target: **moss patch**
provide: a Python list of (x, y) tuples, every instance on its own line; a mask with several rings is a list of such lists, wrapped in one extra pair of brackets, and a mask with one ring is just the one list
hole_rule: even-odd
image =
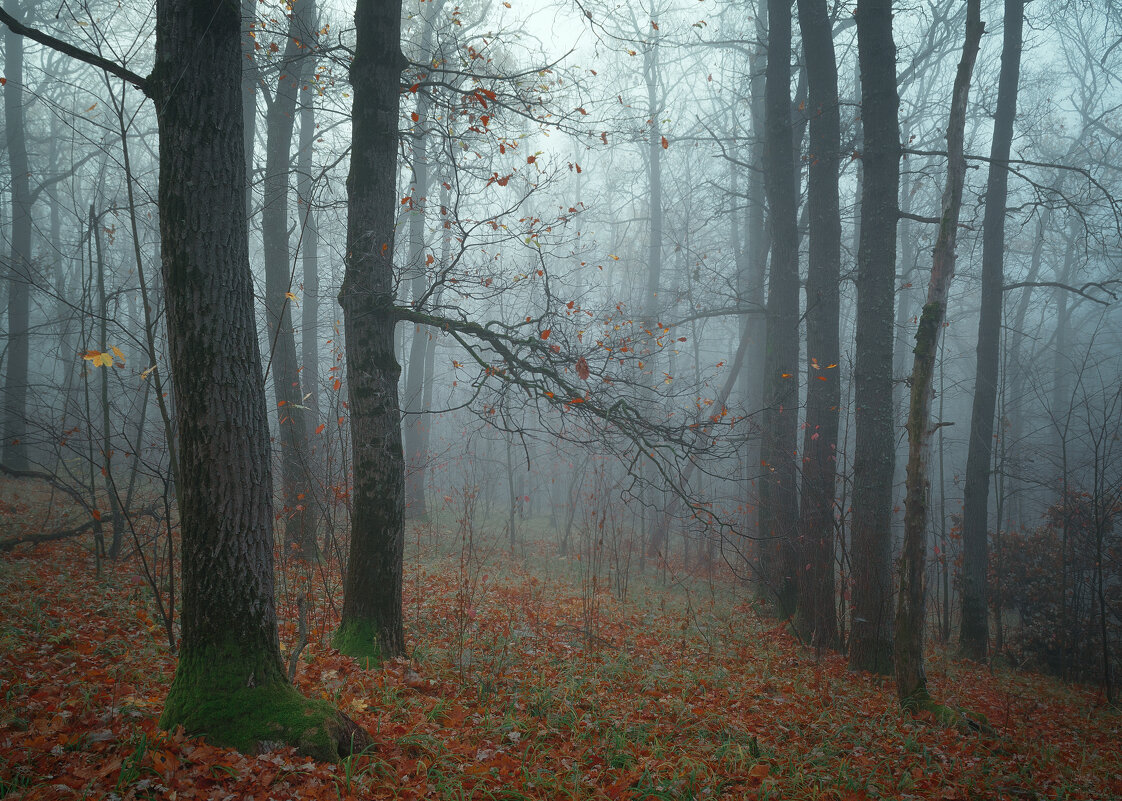
[(302, 754), (321, 761), (336, 761), (340, 756), (365, 747), (369, 738), (358, 726), (325, 702), (307, 699), (288, 683), (280, 672), (269, 669), (272, 660), (266, 657), (254, 660), (234, 647), (207, 648), (204, 653), (182, 657), (159, 723), (167, 731), (181, 725), (189, 735), (201, 736), (211, 744), (232, 747), (246, 753), (263, 753), (283, 745), (293, 746)]
[(336, 632), (332, 640), (332, 646), (345, 655), (353, 657), (365, 668), (378, 668), (384, 659), (378, 643), (376, 631), (374, 625), (369, 621), (359, 619), (344, 622)]

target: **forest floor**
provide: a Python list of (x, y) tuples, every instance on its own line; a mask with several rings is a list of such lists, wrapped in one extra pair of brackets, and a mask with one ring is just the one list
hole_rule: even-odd
[(848, 672), (843, 656), (815, 654), (736, 592), (736, 582), (660, 571), (610, 571), (603, 551), (562, 560), (552, 544), (512, 557), (496, 548), (462, 548), (452, 529), (435, 526), (411, 533), (405, 577), (406, 630), (412, 657), (366, 671), (328, 646), (339, 603), (338, 567), (328, 560), (303, 573), (291, 566), (277, 574), (284, 649), (298, 641), (295, 596), (308, 590), (310, 643), (299, 655), (296, 683), (304, 693), (333, 702), (372, 733), (373, 747), (336, 765), (314, 763), (285, 750), (253, 757), (159, 729), (156, 722), (175, 664), (138, 559), (103, 564), (98, 576), (88, 538), (18, 548), (0, 557), (0, 797), (28, 799), (319, 799), (877, 799), (1122, 799), (1122, 714), (1103, 705), (1100, 693), (1028, 673), (990, 670), (929, 651), (928, 679), (935, 698), (988, 719), (990, 732), (941, 726), (931, 717), (910, 718), (898, 710), (891, 680)]

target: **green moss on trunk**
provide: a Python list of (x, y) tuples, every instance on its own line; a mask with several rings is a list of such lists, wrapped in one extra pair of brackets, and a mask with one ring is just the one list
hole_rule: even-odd
[(332, 640), (332, 645), (343, 654), (356, 658), (365, 668), (376, 668), (381, 665), (384, 657), (378, 642), (376, 626), (371, 622), (360, 618), (343, 623), (336, 632)]
[(224, 647), (182, 657), (160, 719), (160, 726), (168, 731), (180, 725), (190, 735), (200, 736), (213, 745), (233, 747), (245, 753), (263, 753), (280, 746), (294, 746), (301, 754), (323, 761), (332, 761), (368, 745), (368, 736), (359, 726), (325, 702), (306, 698), (287, 682), (279, 666), (233, 647)]

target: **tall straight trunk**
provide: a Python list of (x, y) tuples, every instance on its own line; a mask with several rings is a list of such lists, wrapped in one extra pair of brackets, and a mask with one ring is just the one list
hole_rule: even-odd
[[(298, 226), (300, 230), (301, 263), (303, 279), (301, 334), (301, 371), (303, 388), (305, 395), (305, 436), (311, 438), (319, 421), (319, 388), (320, 374), (318, 333), (319, 327), (319, 235), (318, 220), (313, 197), (313, 156), (316, 137), (315, 111), (309, 96), (300, 110), (299, 152), (297, 166)], [(308, 73), (314, 72), (314, 60), (307, 68)]]
[(311, 43), (314, 36), (315, 0), (297, 0), (291, 12), (279, 78), (266, 114), (266, 160), (264, 182), (264, 200), (261, 219), (265, 274), (265, 309), (270, 350), (269, 361), (276, 404), (281, 473), (281, 517), (284, 521), (285, 546), (301, 558), (313, 558), (318, 550), (309, 470), (310, 458), (291, 302), (294, 265), (288, 231), (291, 151), (298, 96), (306, 76)]
[[(770, 248), (765, 210), (766, 204), (763, 171), (759, 168), (748, 171), (746, 224), (749, 302), (754, 302), (759, 309), (766, 306), (767, 259)], [(764, 165), (765, 115), (764, 110), (766, 54), (767, 0), (758, 0), (757, 6), (756, 29), (759, 42), (749, 57), (751, 130), (750, 163), (754, 165)], [(746, 395), (747, 411), (754, 415), (763, 408), (763, 380), (766, 355), (766, 317), (758, 314), (749, 316), (746, 322), (749, 340), (749, 350), (746, 356), (745, 380), (748, 384)], [(758, 475), (761, 459), (761, 442), (759, 436), (750, 436), (745, 461), (749, 478)]]
[(256, 0), (239, 0), (242, 20), (242, 27), (240, 43), (242, 59), (240, 63), (242, 115), (243, 121), (243, 140), (246, 181), (245, 205), (247, 225), (252, 216), (253, 206), (253, 194), (251, 184), (254, 166), (255, 139), (257, 119), (257, 85), (259, 73), (256, 63)]
[[(408, 357), (404, 400), (404, 443), (407, 463), (406, 472), (406, 514), (410, 517), (424, 517), (427, 513), (425, 490), (425, 463), (427, 455), (422, 447), (424, 439), (423, 429), (429, 424), (423, 412), (424, 364), (430, 332), (427, 326), (415, 323)], [(411, 279), (413, 303), (417, 307), (430, 286), (427, 275), (425, 249), (425, 229), (428, 195), (431, 190), (431, 176), (426, 128), (430, 123), (431, 94), (425, 91), (418, 93), (413, 132), (413, 170), (408, 230), (408, 254), (407, 269)], [(427, 64), (432, 60), (432, 32), (444, 4), (443, 0), (428, 4), (422, 26), (420, 53)], [(415, 75), (414, 82), (421, 82), (429, 76), (423, 73)]]
[(959, 641), (960, 653), (969, 659), (984, 660), (987, 654), (989, 610), (987, 600), (989, 490), (1002, 321), (1004, 269), (1004, 237), (1008, 188), (1008, 172), (1006, 164), (1010, 154), (1017, 99), (1025, 0), (1005, 0), (1003, 46), (983, 224), (982, 291), (978, 333), (976, 373), (964, 490), (962, 614)]
[[(307, 701), (289, 685), (280, 658), (274, 599), (271, 467), (265, 393), (254, 314), (245, 213), (246, 184), (240, 78), (240, 19), (237, 5), (219, 0), (160, 0), (157, 6), (156, 66), (144, 85), (155, 102), (159, 131), (160, 175), (158, 195), (170, 355), (180, 439), (180, 507), (183, 583), (181, 652), (175, 675), (160, 723), (167, 729), (182, 724), (189, 733), (203, 733), (213, 742), (255, 751), (266, 741), (290, 743), (324, 760), (349, 751), (353, 734), (364, 745), (366, 738), (325, 703)], [(226, 136), (199, 136), (199, 130), (222, 130)]]
[[(113, 452), (111, 431), (112, 419), (109, 395), (109, 367), (103, 367), (98, 370), (99, 388), (101, 440), (100, 447), (100, 470), (111, 514), (112, 538), (106, 554), (110, 559), (117, 559), (121, 551), (123, 535), (123, 522), (121, 506), (114, 480), (112, 462)], [(99, 221), (92, 203), (89, 210), (89, 232), (93, 241), (95, 257), (94, 264), (98, 308), (98, 326), (97, 337), (98, 347), (103, 353), (109, 351), (108, 336), (109, 311), (105, 280), (106, 267), (101, 242)], [(89, 423), (92, 430), (93, 424), (92, 418)]]
[(839, 182), (840, 125), (837, 70), (832, 26), (825, 0), (797, 0), (809, 88), (808, 105), (810, 120), (808, 198), (809, 236), (809, 265), (806, 290), (807, 350), (809, 369), (803, 449), (799, 540), (810, 569), (800, 577), (799, 623), (816, 648), (834, 648), (837, 643), (834, 567), (836, 449), (838, 433), (840, 396), (839, 345), (841, 234)]
[(946, 297), (955, 268), (957, 234), (966, 169), (964, 154), (964, 134), (971, 76), (984, 29), (980, 16), (980, 0), (968, 0), (965, 40), (953, 87), (947, 134), (947, 178), (942, 200), (939, 230), (934, 248), (930, 283), (916, 335), (907, 428), (909, 448), (906, 484), (905, 528), (894, 646), (894, 662), (898, 696), (905, 709), (914, 709), (930, 703), (924, 668), (926, 537), (928, 502), (927, 458), (933, 373), (946, 313)]
[(356, 0), (356, 48), (350, 71), (353, 93), (351, 166), (348, 181), (348, 219), (345, 275), (339, 298), (344, 315), (354, 482), (352, 494), (351, 547), (346, 573), (341, 625), (335, 636), (336, 647), (349, 655), (377, 660), (405, 653), (401, 597), (404, 535), (404, 470), (398, 386), (401, 371), (394, 350), (394, 248), (400, 75), (406, 63), (400, 51), (400, 0)]
[[(2, 429), (2, 452), (5, 465), (18, 471), (28, 468), (27, 429), (26, 418), (29, 352), (32, 220), (32, 203), (25, 133), (24, 105), (25, 101), (23, 37), (9, 30), (5, 35), (4, 73), (6, 80), (4, 88), (5, 135), (10, 174), (11, 214), (10, 255), (7, 267), (8, 310)], [(12, 4), (11, 9), (16, 16), (20, 16), (19, 4)]]
[(851, 541), (852, 587), (852, 626), (849, 645), (849, 668), (885, 674), (891, 671), (893, 577), (891, 563), (892, 485), (895, 449), (892, 397), (894, 291), (900, 160), (896, 50), (892, 27), (892, 0), (859, 0), (856, 17), (861, 84), (863, 143), (857, 290), (856, 347), (854, 378), (855, 434)]
[[(647, 248), (647, 276), (643, 312), (647, 328), (653, 332), (659, 321), (662, 305), (659, 297), (662, 281), (663, 237), (663, 214), (661, 157), (663, 149), (663, 136), (661, 132), (662, 91), (658, 19), (657, 11), (652, 7), (650, 37), (643, 54), (643, 77), (647, 92), (648, 133), (647, 140), (648, 193), (649, 221)], [(667, 551), (667, 528), (662, 525), (663, 517), (656, 513), (645, 552), (651, 558)], [(653, 350), (647, 357), (647, 370), (654, 374), (653, 365), (657, 352)]]
[(769, 27), (765, 95), (765, 187), (768, 204), (771, 239), (771, 265), (768, 285), (767, 336), (764, 376), (765, 387), (761, 460), (765, 473), (761, 481), (758, 530), (764, 579), (781, 615), (787, 616), (795, 611), (797, 573), (796, 538), (798, 507), (794, 454), (797, 447), (799, 351), (799, 274), (798, 267), (797, 188), (791, 128), (791, 0), (768, 0)]

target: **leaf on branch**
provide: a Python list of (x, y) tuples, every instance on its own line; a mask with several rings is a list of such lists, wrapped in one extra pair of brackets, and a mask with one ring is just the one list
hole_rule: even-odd
[(590, 375), (590, 369), (585, 357), (581, 356), (577, 360), (575, 367), (578, 377), (582, 380), (588, 380)]
[(84, 354), (82, 358), (91, 362), (96, 367), (110, 367), (113, 363), (113, 357), (111, 353), (105, 353), (95, 350), (91, 350)]

